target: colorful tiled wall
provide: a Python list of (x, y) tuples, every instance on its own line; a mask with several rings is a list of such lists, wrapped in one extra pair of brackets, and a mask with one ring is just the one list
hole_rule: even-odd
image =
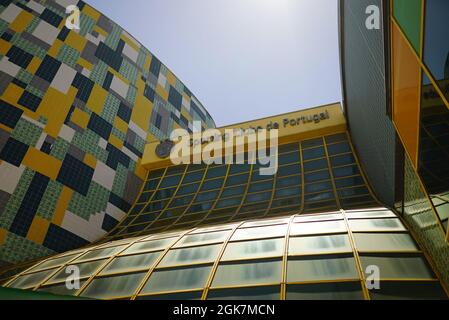
[[(182, 127), (192, 130), (193, 120), (201, 121), (203, 128), (214, 127), (214, 122), (202, 105), (173, 73), (145, 48), (115, 23), (82, 1), (64, 0), (0, 0), (0, 266), (25, 261), (82, 246), (98, 239), (109, 231), (125, 216), (138, 194), (147, 172), (139, 165), (145, 142), (166, 138), (172, 129)], [(65, 28), (66, 7), (71, 4), (77, 5), (81, 11), (79, 32)]]

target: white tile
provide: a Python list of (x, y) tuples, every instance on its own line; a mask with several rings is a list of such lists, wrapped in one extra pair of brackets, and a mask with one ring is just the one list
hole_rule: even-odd
[(121, 151), (131, 158), (132, 160), (137, 162), (139, 160), (138, 156), (131, 151), (127, 148), (123, 146)]
[(121, 221), (124, 217), (126, 214), (126, 213), (112, 204), (110, 203), (107, 204), (106, 213), (118, 221)]
[(90, 216), (88, 221), (82, 218), (69, 211), (66, 211), (61, 225), (62, 228), (73, 233), (82, 238), (90, 242), (98, 240), (107, 233), (102, 228), (102, 223), (104, 219), (104, 211)]
[(0, 165), (0, 190), (4, 191), (10, 194), (13, 194), (17, 185), (18, 184), (23, 173), (25, 168), (24, 166), (17, 167), (4, 161)]
[(4, 56), (0, 61), (0, 70), (8, 74), (13, 77), (17, 77), (16, 76), (19, 72), (21, 69), (21, 67), (11, 62), (10, 62), (8, 57)]
[(71, 143), (75, 134), (75, 130), (65, 125), (63, 125), (59, 133), (59, 137), (60, 137), (70, 143), (70, 141)]
[(27, 6), (36, 12), (40, 14), (45, 10), (45, 7), (38, 3), (32, 0), (27, 3)]
[(55, 2), (56, 2), (61, 5), (61, 6), (66, 7), (70, 5), (77, 5), (79, 1), (77, 0), (55, 0)]
[(59, 33), (59, 29), (42, 20), (41, 20), (36, 28), (32, 34), (36, 37), (50, 45), (52, 45), (56, 39)]
[(143, 139), (146, 140), (147, 136), (147, 132), (141, 128), (135, 123), (132, 121), (130, 121), (129, 126), (130, 129), (132, 130)]
[(53, 80), (50, 86), (61, 92), (65, 94), (67, 94), (76, 75), (76, 71), (70, 67), (65, 64), (61, 64), (61, 65)]
[(167, 81), (165, 76), (161, 73), (159, 75), (158, 82), (161, 86), (165, 88), (166, 83)]
[(108, 142), (104, 139), (100, 137), (99, 144), (99, 145), (102, 149), (106, 149), (107, 147)]
[(81, 72), (84, 76), (89, 78), (91, 74), (91, 71), (85, 68), (83, 68), (82, 72)]
[(40, 150), (43, 144), (44, 143), (47, 136), (45, 133), (42, 133), (36, 144), (35, 148), (39, 150)]
[(0, 16), (0, 20), (1, 19), (9, 23), (12, 23), (16, 18), (22, 10), (21, 8), (13, 4), (10, 4), (2, 13)]
[(127, 44), (126, 43), (123, 50), (123, 54), (127, 56), (129, 58), (134, 62), (136, 63), (138, 58), (138, 52), (133, 48)]
[(129, 85), (124, 82), (120, 79), (118, 77), (114, 76), (112, 80), (110, 88), (114, 91), (121, 96), (126, 99), (127, 94), (129, 87)]
[(97, 161), (97, 162), (93, 177), (93, 180), (105, 188), (111, 191), (112, 189), (116, 173), (116, 171), (100, 161)]

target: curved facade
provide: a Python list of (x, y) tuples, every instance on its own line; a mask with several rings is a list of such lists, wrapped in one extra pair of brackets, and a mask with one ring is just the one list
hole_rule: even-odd
[[(181, 127), (193, 131), (193, 121), (200, 121), (202, 129), (214, 127), (213, 119), (190, 91), (174, 74), (143, 46), (118, 25), (82, 1), (60, 0), (50, 1), (14, 1), (0, 2), (0, 266), (41, 257), (83, 246), (99, 239), (114, 227), (125, 215), (135, 201), (147, 173), (140, 164), (145, 144), (151, 141), (166, 139), (171, 129)], [(80, 30), (76, 32), (65, 28), (66, 6), (76, 4), (80, 10)]]
[[(181, 231), (127, 239), (72, 252), (43, 261), (24, 272), (9, 283), (8, 287), (28, 289), (59, 294), (104, 299), (342, 299), (444, 299), (446, 295), (420, 249), (398, 217), (391, 211), (384, 208), (344, 210), (313, 215), (296, 215), (279, 218), (254, 220), (216, 226), (188, 229)], [(380, 269), (380, 289), (368, 289), (367, 284), (367, 270), (374, 265)], [(79, 289), (69, 290), (66, 285), (67, 266), (78, 269), (80, 273)]]

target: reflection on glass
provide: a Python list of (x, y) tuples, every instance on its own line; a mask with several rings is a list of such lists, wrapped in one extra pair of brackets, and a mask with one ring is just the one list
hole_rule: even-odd
[(41, 282), (53, 272), (55, 271), (55, 269), (51, 269), (49, 270), (43, 271), (31, 274), (25, 275), (19, 277), (10, 284), (8, 287), (25, 289), (30, 288), (35, 286)]
[(272, 239), (264, 240), (240, 242), (232, 243), (228, 243), (227, 247), (221, 260), (233, 260), (246, 258), (246, 259), (267, 257), (280, 256), (283, 254), (285, 239), (281, 238), (282, 239)]
[[(106, 259), (101, 259), (103, 260), (97, 260), (95, 261), (78, 264), (72, 265), (70, 266), (75, 266), (78, 268), (79, 272), (79, 277), (81, 278), (89, 276), (93, 274), (99, 267), (105, 263)], [(70, 274), (74, 271), (69, 271), (72, 269), (63, 268), (63, 269), (54, 275), (48, 282), (54, 282), (65, 281)]]
[(53, 259), (48, 260), (33, 268), (28, 271), (35, 271), (45, 269), (47, 268), (59, 266), (66, 263), (75, 257), (75, 254), (72, 254)]
[[(66, 296), (74, 296), (78, 289), (75, 288), (71, 289), (67, 288), (67, 286), (64, 281), (64, 283), (62, 284), (54, 285), (40, 288), (36, 291), (50, 293), (52, 294)], [(83, 280), (79, 282), (80, 288), (82, 287), (85, 282), (85, 280)]]
[(356, 241), (357, 250), (362, 251), (375, 251), (379, 252), (388, 251), (414, 251), (419, 250), (409, 234), (401, 233), (354, 233), (355, 243)]
[(88, 286), (80, 295), (85, 297), (105, 299), (107, 298), (131, 296), (135, 291), (143, 279), (146, 273), (137, 273), (120, 276), (100, 278), (95, 278)]
[(209, 300), (280, 300), (280, 287), (276, 286), (272, 286), (266, 287), (260, 286), (262, 287), (242, 288), (223, 289), (209, 290), (207, 298)]
[(423, 282), (419, 281), (409, 282), (398, 282), (383, 282), (379, 290), (370, 290), (371, 299), (376, 300), (447, 300), (447, 296), (441, 286), (438, 282)]
[(394, 217), (396, 216), (392, 211), (388, 210), (375, 210), (371, 211), (367, 210), (365, 211), (359, 211), (353, 210), (355, 211), (346, 211), (346, 216), (350, 219), (367, 218), (371, 218)]
[(406, 231), (405, 227), (402, 224), (399, 219), (360, 219), (358, 220), (349, 220), (349, 226), (353, 232), (362, 231)]
[(274, 237), (279, 237), (284, 236), (287, 230), (287, 226), (285, 223), (284, 225), (280, 225), (261, 227), (257, 227), (241, 229), (236, 230), (234, 234), (231, 239), (232, 241), (238, 240), (253, 239), (257, 238)]
[(434, 276), (424, 259), (419, 256), (397, 256), (393, 257), (389, 256), (360, 256), (361, 262), (364, 268), (371, 265), (379, 266), (381, 280), (382, 279), (401, 279), (399, 278), (408, 279), (433, 279)]
[(229, 234), (231, 232), (229, 231), (221, 231), (219, 232), (214, 232), (199, 234), (193, 234), (184, 236), (181, 240), (176, 243), (175, 247), (188, 246), (217, 242), (221, 242), (225, 240)]
[(351, 246), (349, 242), (349, 237), (345, 234), (343, 235), (320, 236), (318, 237), (311, 236), (305, 237), (294, 237), (290, 238), (289, 243), (289, 254), (292, 255), (319, 254), (325, 253), (344, 252), (351, 252), (352, 250)]
[(178, 268), (156, 270), (150, 277), (148, 281), (143, 288), (140, 294), (148, 293), (152, 293), (170, 291), (185, 290), (199, 288), (203, 288), (209, 275), (212, 266), (194, 266), (196, 267)]
[(127, 271), (134, 270), (149, 269), (159, 256), (160, 256), (161, 252), (151, 252), (149, 253), (145, 253), (129, 256), (117, 257), (102, 270), (101, 274), (107, 274)]
[(332, 283), (312, 284), (290, 285), (287, 286), (287, 300), (363, 300), (363, 295), (361, 287), (359, 282), (349, 282), (345, 283)]
[(223, 244), (216, 244), (218, 245), (213, 245), (181, 249), (174, 249), (170, 250), (157, 267), (163, 267), (181, 265), (194, 263), (214, 261), (215, 260), (222, 245)]
[[(449, 199), (448, 195), (449, 191), (449, 154), (449, 110), (446, 106), (433, 85), (424, 73), (423, 81), (421, 105), (420, 134), (419, 173), (428, 192), (442, 223), (447, 223), (447, 219), (449, 215)], [(445, 82), (446, 89), (449, 93), (449, 77)]]
[(281, 261), (262, 261), (252, 262), (225, 263), (219, 265), (215, 276), (213, 280), (212, 287), (247, 285), (266, 283), (279, 283), (281, 277), (282, 265)]
[(321, 280), (354, 279), (358, 279), (358, 275), (356, 269), (354, 257), (339, 257), (337, 258), (328, 256), (326, 257), (317, 257), (288, 259), (287, 278), (288, 282), (316, 281)]
[(169, 238), (156, 240), (152, 240), (144, 242), (138, 242), (134, 244), (128, 248), (123, 252), (124, 254), (140, 252), (157, 250), (164, 249), (172, 244), (178, 238), (172, 237), (174, 238)]
[(90, 251), (85, 254), (76, 260), (76, 262), (81, 261), (83, 261), (91, 259), (96, 259), (108, 257), (113, 255), (119, 252), (124, 249), (127, 245), (123, 245), (121, 246), (109, 247), (107, 248), (95, 250)]
[(341, 219), (336, 221), (313, 222), (301, 223), (292, 223), (291, 228), (290, 235), (305, 235), (313, 234), (336, 233), (345, 232), (347, 231), (345, 223)]

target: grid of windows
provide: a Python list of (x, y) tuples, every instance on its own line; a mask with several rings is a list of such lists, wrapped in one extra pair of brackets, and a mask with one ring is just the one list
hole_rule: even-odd
[(134, 236), (174, 229), (191, 227), (211, 223), (239, 221), (249, 219), (286, 215), (290, 213), (307, 213), (350, 208), (375, 206), (376, 204), (361, 174), (346, 132), (296, 143), (279, 146), (278, 169), (275, 175), (264, 176), (259, 173), (260, 164), (200, 165), (176, 166), (149, 172), (143, 191), (127, 218), (109, 234), (109, 239), (127, 236)]
[[(438, 281), (420, 249), (394, 213), (384, 208), (372, 208), (360, 210), (342, 210), (325, 214), (297, 215), (285, 218), (275, 218), (189, 229), (181, 232), (163, 233), (115, 241), (71, 252), (42, 261), (13, 278), (6, 286), (10, 287), (104, 299), (173, 299), (178, 295), (184, 299), (230, 299), (238, 297), (244, 298), (285, 299), (340, 299), (447, 298)], [(72, 290), (64, 289), (67, 268), (77, 266), (80, 273), (80, 288)], [(373, 265), (379, 267), (380, 289), (367, 289), (366, 282), (366, 270)], [(423, 285), (427, 290), (418, 291)]]

